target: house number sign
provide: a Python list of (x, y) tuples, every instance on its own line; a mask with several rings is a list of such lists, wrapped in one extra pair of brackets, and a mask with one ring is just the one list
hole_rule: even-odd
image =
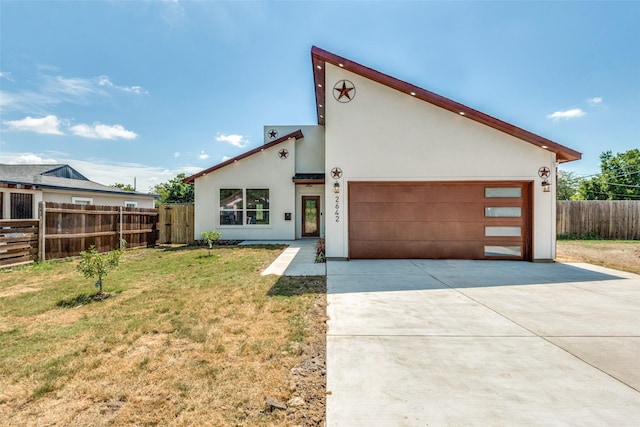
[[(340, 222), (340, 198), (339, 194), (337, 194), (335, 194), (335, 222), (338, 223)], [(334, 167), (331, 171), (331, 175), (333, 179), (340, 179), (342, 176), (342, 170), (338, 167)], [(339, 191), (339, 184), (337, 180), (335, 184), (335, 185), (338, 190), (334, 190), (336, 191), (336, 193)]]

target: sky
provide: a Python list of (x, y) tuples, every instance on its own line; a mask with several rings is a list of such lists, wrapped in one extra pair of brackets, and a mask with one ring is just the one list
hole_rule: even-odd
[(310, 51), (313, 45), (456, 101), (583, 153), (581, 160), (559, 166), (582, 177), (599, 173), (600, 154), (608, 149), (617, 154), (640, 146), (640, 2), (550, 1), (198, 1), (168, 0), (110, 1), (0, 0), (0, 163), (63, 163), (71, 165), (90, 179), (106, 185), (129, 184), (143, 192), (182, 173), (190, 175), (263, 144), (264, 125), (311, 125), (317, 123)]

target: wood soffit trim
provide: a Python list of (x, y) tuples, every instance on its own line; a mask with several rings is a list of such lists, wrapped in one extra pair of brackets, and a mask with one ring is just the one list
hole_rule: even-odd
[(311, 50), (314, 78), (318, 124), (325, 125), (325, 97), (326, 91), (325, 73), (326, 63), (334, 65), (361, 76), (427, 102), (515, 137), (552, 152), (556, 154), (556, 162), (567, 162), (581, 159), (582, 154), (572, 149), (481, 112), (455, 101), (377, 71), (314, 46)]
[(297, 140), (304, 137), (302, 132), (300, 129), (296, 131), (283, 136), (282, 137), (270, 142), (259, 146), (251, 150), (213, 166), (205, 170), (183, 179), (183, 183), (190, 184), (194, 183), (196, 179), (217, 170), (250, 156), (263, 151), (291, 139)]
[(297, 185), (310, 184), (325, 184), (325, 179), (299, 179), (293, 178), (293, 182)]

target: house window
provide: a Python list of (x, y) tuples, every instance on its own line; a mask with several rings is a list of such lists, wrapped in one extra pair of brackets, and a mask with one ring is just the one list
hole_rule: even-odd
[(246, 189), (246, 195), (247, 205), (246, 214), (247, 224), (269, 225), (269, 189)]
[(270, 216), (269, 191), (268, 189), (220, 189), (220, 225), (268, 225)]
[(243, 189), (220, 189), (220, 225), (242, 225), (243, 223), (244, 217)]
[(124, 207), (131, 208), (137, 208), (137, 202), (135, 201), (125, 201), (124, 203)]
[(25, 193), (11, 193), (10, 198), (10, 211), (11, 209), (10, 218), (13, 219), (33, 219), (33, 195)]
[(76, 197), (72, 197), (72, 202), (73, 204), (84, 205), (89, 205), (93, 204), (93, 200), (92, 198)]

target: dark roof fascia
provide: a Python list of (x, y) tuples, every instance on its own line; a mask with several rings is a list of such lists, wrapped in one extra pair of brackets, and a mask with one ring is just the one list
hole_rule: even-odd
[(300, 129), (296, 131), (283, 136), (282, 137), (239, 155), (193, 175), (183, 179), (183, 183), (190, 184), (194, 183), (196, 179), (210, 173), (243, 159), (284, 142), (293, 139), (297, 140), (303, 138), (303, 134)]
[(325, 173), (297, 173), (292, 177), (292, 181), (296, 184), (325, 184)]
[(92, 189), (73, 187), (49, 185), (45, 184), (21, 182), (17, 181), (0, 180), (0, 183), (10, 185), (19, 185), (31, 190), (49, 190), (72, 191), (87, 193), (96, 193), (126, 196), (148, 197), (159, 198), (159, 196), (154, 194), (134, 192), (120, 191), (116, 190), (112, 191), (104, 189)]
[(124, 196), (149, 197), (156, 199), (160, 199), (160, 196), (155, 194), (124, 191), (115, 191), (95, 189), (77, 188), (60, 186), (46, 185), (37, 185), (38, 188), (45, 189), (61, 190), (70, 191), (74, 191), (88, 193), (93, 193), (110, 194)]
[(581, 159), (582, 154), (572, 149), (481, 112), (460, 103), (408, 83), (321, 49), (313, 45), (311, 50), (314, 78), (318, 124), (324, 125), (325, 117), (325, 63), (329, 63), (399, 91), (488, 126), (554, 153), (558, 162), (567, 162)]

